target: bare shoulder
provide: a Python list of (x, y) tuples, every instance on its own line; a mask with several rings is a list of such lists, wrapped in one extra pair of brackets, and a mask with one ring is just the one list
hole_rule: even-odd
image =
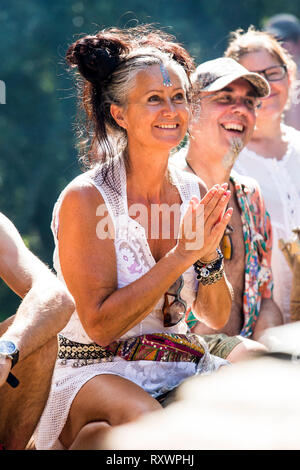
[[(90, 179), (80, 175), (67, 186), (61, 195), (59, 209), (54, 215), (56, 227), (56, 233), (60, 246), (60, 250), (63, 246), (63, 251), (67, 252), (72, 245), (76, 251), (80, 245), (81, 253), (84, 245), (84, 250), (99, 251), (107, 250), (111, 250), (111, 241), (114, 237), (114, 225), (101, 192)], [(109, 229), (109, 234), (105, 232)], [(99, 229), (101, 232), (101, 237), (99, 234)]]
[(41, 261), (28, 249), (16, 227), (4, 214), (0, 213), (0, 276), (12, 290), (16, 292), (19, 296), (23, 297), (28, 291), (32, 287), (33, 283), (45, 278), (52, 279), (53, 275), (46, 265)]
[[(0, 253), (6, 253), (12, 248), (18, 246), (23, 246), (23, 242), (20, 234), (15, 226), (11, 220), (2, 213), (0, 211)], [(24, 247), (25, 249), (25, 244)]]
[(98, 204), (104, 202), (101, 193), (89, 179), (85, 178), (84, 174), (76, 178), (68, 184), (61, 194), (60, 198), (62, 206), (72, 206), (76, 207), (85, 206), (90, 207), (91, 204)]
[(100, 192), (89, 178), (88, 179), (84, 173), (80, 175), (68, 184), (62, 192), (61, 195), (62, 200), (70, 200), (74, 199), (74, 201), (79, 200), (83, 200), (87, 199), (91, 200), (97, 198), (103, 199)]
[(16, 230), (16, 229), (14, 225), (7, 216), (5, 216), (1, 211), (0, 213), (0, 235), (9, 233), (12, 230)]

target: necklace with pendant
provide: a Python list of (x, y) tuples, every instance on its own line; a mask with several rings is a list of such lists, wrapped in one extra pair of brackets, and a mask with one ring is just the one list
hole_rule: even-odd
[[(235, 231), (231, 224), (227, 224), (225, 231), (220, 244), (220, 247), (224, 257), (224, 259), (229, 260), (231, 260), (233, 256), (233, 243), (231, 234)], [(187, 160), (186, 161), (187, 165), (193, 173), (197, 176), (197, 175), (193, 168)], [(228, 207), (228, 205), (226, 209), (227, 211)]]
[(223, 237), (220, 244), (221, 250), (225, 259), (227, 260), (231, 260), (233, 256), (233, 243), (231, 235), (233, 233), (234, 229), (230, 224), (227, 224)]

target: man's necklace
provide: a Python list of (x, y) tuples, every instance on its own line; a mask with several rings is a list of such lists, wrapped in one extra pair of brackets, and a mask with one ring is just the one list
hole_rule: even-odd
[[(233, 243), (231, 235), (234, 231), (234, 229), (231, 224), (227, 224), (225, 231), (220, 244), (220, 247), (224, 257), (224, 259), (229, 260), (231, 260), (233, 256)], [(198, 176), (193, 168), (188, 161), (189, 160), (186, 160), (186, 164), (195, 175)], [(226, 209), (227, 210), (228, 208), (228, 204)]]

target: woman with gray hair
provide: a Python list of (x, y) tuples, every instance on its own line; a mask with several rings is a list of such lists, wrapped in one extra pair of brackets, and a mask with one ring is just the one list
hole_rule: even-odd
[(188, 76), (191, 63), (186, 51), (175, 44), (167, 54), (154, 47), (140, 47), (141, 41), (131, 37), (131, 33), (112, 29), (82, 38), (71, 45), (67, 53), (68, 63), (79, 73), (81, 105), (85, 111), (87, 152), (85, 161), (89, 170), (73, 180), (62, 193), (54, 209), (52, 226), (55, 240), (54, 265), (59, 277), (64, 280), (76, 303), (76, 310), (69, 323), (59, 336), (59, 351), (50, 395), (36, 434), (37, 449), (89, 449), (113, 426), (131, 421), (144, 413), (160, 409), (160, 400), (187, 377), (216, 370), (229, 362), (210, 354), (206, 343), (200, 337), (189, 333), (185, 318), (186, 307), (193, 305), (196, 313), (208, 324), (216, 328), (222, 327), (227, 321), (231, 306), (231, 289), (223, 270), (223, 261), (218, 246), (233, 210), (226, 208), (230, 195), (226, 185), (217, 185), (206, 193), (198, 178), (168, 165), (169, 152), (185, 137), (188, 125), (190, 84)]
[(240, 154), (234, 166), (238, 173), (254, 177), (260, 185), (267, 209), (270, 215), (273, 231), (272, 268), (274, 280), (274, 286), (273, 297), (281, 310), (285, 322), (290, 322), (290, 298), (292, 282), (292, 272), (284, 256), (279, 247), (279, 240), (288, 241), (293, 235), (292, 231), (300, 224), (300, 180), (299, 176), (300, 162), (300, 132), (283, 123), (284, 114), (290, 100), (293, 100), (293, 84), (295, 77), (296, 65), (288, 53), (275, 38), (266, 32), (256, 31), (252, 26), (246, 33), (239, 30), (232, 34), (232, 38), (224, 55), (233, 58), (250, 71), (259, 73), (268, 80), (271, 90), (270, 96), (262, 99), (262, 105), (257, 112), (256, 126), (252, 139)]

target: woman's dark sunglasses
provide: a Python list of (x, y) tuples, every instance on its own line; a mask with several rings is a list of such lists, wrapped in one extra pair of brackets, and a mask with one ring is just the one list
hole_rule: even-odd
[(163, 316), (164, 314), (164, 327), (170, 327), (175, 325), (180, 322), (183, 318), (185, 314), (187, 306), (187, 303), (180, 297), (180, 293), (183, 287), (184, 283), (182, 274), (168, 290), (164, 295)]
[(266, 69), (258, 71), (254, 72), (262, 75), (269, 81), (277, 81), (281, 80), (286, 76), (287, 72), (287, 66), (283, 64), (281, 65), (271, 66), (266, 68)]

